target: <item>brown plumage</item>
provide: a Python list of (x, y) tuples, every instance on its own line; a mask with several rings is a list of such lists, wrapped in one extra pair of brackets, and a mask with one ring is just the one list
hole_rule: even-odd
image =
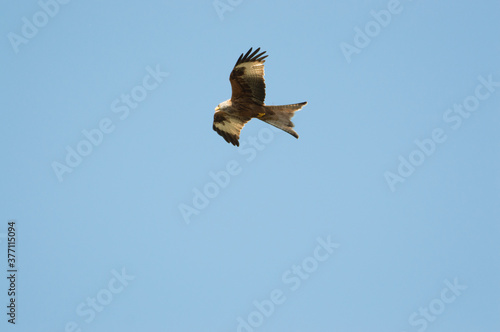
[(241, 54), (234, 67), (230, 75), (230, 81), (232, 89), (232, 94), (231, 99), (227, 100), (216, 107), (214, 117), (213, 129), (229, 143), (239, 147), (239, 138), (241, 130), (247, 122), (254, 118), (264, 121), (298, 138), (298, 134), (292, 129), (294, 125), (291, 120), (295, 112), (301, 109), (307, 102), (289, 105), (273, 106), (267, 106), (264, 104), (265, 96), (264, 63), (267, 56), (264, 52), (259, 53), (260, 47), (253, 52), (251, 48), (245, 55)]

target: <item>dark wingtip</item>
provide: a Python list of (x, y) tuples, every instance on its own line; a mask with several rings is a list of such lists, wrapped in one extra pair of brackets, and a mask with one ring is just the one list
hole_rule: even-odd
[(243, 56), (243, 53), (242, 53), (235, 64), (235, 66), (239, 64)]
[(251, 53), (252, 49), (252, 46), (247, 52), (244, 57), (245, 58), (247, 58), (250, 53)]
[(247, 52), (246, 54), (242, 53), (238, 59), (235, 65), (236, 66), (242, 63), (254, 61), (266, 62), (265, 61), (264, 59), (268, 57), (268, 55), (263, 55), (267, 52), (265, 51), (258, 53), (259, 52), (261, 48), (259, 46), (252, 54), (253, 47), (251, 47)]
[(217, 132), (221, 137), (223, 137), (226, 142), (234, 145), (239, 147), (239, 143), (238, 138), (234, 137), (226, 132), (223, 131), (216, 127), (214, 123), (213, 128), (213, 130)]

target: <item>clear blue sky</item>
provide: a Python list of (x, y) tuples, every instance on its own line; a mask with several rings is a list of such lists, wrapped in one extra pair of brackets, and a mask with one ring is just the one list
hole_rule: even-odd
[[(0, 281), (1, 331), (330, 331), (410, 332), (415, 331), (500, 331), (500, 132), (499, 1), (291, 1), (237, 0), (205, 1), (153, 1), (133, 3), (41, 0), (1, 4), (1, 123), (0, 274), (6, 276), (7, 221), (17, 220), (16, 327), (7, 322), (8, 280)], [(240, 149), (228, 144), (212, 130), (214, 106), (230, 97), (229, 74), (240, 53), (259, 46), (270, 54), (266, 62), (267, 104), (309, 103), (294, 118), (298, 139), (253, 119), (242, 131)]]

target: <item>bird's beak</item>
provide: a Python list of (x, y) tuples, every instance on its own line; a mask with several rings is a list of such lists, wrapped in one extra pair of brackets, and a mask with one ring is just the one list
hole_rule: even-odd
[(218, 111), (220, 108), (218, 105), (215, 109), (215, 111)]

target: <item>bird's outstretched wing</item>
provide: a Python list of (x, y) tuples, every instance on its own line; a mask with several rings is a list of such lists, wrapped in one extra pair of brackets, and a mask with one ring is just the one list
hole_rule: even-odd
[(236, 146), (239, 146), (239, 138), (241, 130), (244, 126), (251, 118), (243, 118), (231, 115), (225, 112), (221, 111), (217, 111), (214, 115), (213, 129), (228, 142)]
[(257, 48), (252, 54), (252, 48), (244, 55), (241, 54), (230, 75), (230, 81), (232, 88), (232, 95), (231, 99), (233, 102), (238, 100), (243, 101), (252, 101), (260, 105), (264, 105), (265, 93), (264, 66), (265, 59), (267, 55), (264, 56), (265, 52), (258, 53), (261, 48)]

